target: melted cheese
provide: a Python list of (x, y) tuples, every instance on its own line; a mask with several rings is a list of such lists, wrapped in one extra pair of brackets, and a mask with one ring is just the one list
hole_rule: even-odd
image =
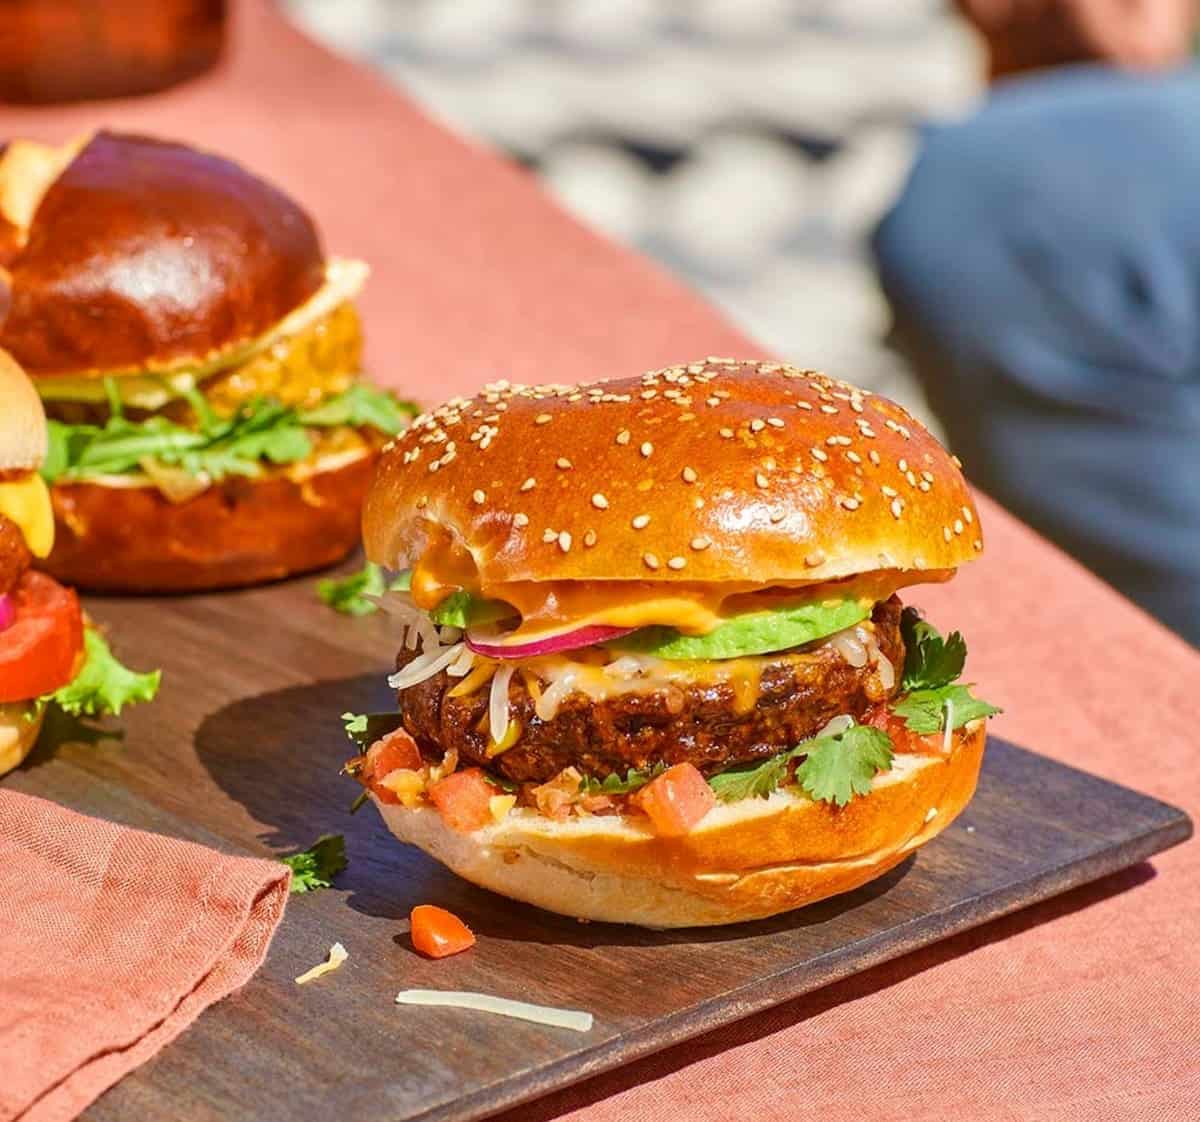
[(49, 492), (43, 480), (34, 472), (17, 479), (0, 482), (0, 513), (16, 524), (21, 530), (31, 553), (40, 558), (48, 557), (54, 542), (54, 518)]

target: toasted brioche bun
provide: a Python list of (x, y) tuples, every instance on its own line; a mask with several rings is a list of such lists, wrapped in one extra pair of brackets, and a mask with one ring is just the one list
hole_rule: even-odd
[(531, 810), (512, 811), (502, 822), (465, 835), (447, 827), (436, 810), (381, 803), (372, 796), (390, 830), (401, 840), (415, 844), (462, 877), (482, 887), (569, 916), (659, 928), (715, 925), (764, 918), (851, 890), (885, 873), (948, 826), (973, 796), (982, 760), (986, 731), (982, 719), (955, 732), (948, 757), (896, 755), (893, 769), (875, 779), (871, 792), (840, 808), (786, 792), (719, 805), (685, 838), (657, 838), (636, 818), (601, 816), (556, 822)]
[(47, 448), (47, 428), (41, 400), (29, 379), (10, 355), (0, 349), (0, 473), (22, 473), (38, 469), (44, 460)]
[(180, 144), (101, 131), (60, 148), (14, 140), (0, 156), (0, 262), (11, 275), (11, 307), (0, 331), (0, 340), (35, 379), (166, 371), (212, 360), (262, 334), (313, 295), (324, 281), (324, 259), (312, 220), (293, 200), (231, 161)]
[(44, 720), (44, 710), (35, 713), (31, 712), (31, 705), (27, 703), (0, 703), (0, 776), (17, 767), (31, 752), (39, 736)]
[(416, 422), (387, 449), (364, 509), (364, 536), (368, 557), (392, 568), (409, 568), (439, 527), (473, 557), (482, 585), (545, 580), (652, 580), (658, 582), (815, 582), (882, 569), (949, 570), (974, 558), (983, 547), (973, 498), (956, 462), (900, 405), (816, 373), (773, 363), (712, 359), (632, 378), (573, 387), (493, 385), (469, 400), (456, 399)]
[(60, 482), (51, 490), (57, 536), (54, 551), (42, 567), (60, 580), (87, 590), (115, 592), (176, 592), (229, 588), (266, 582), (333, 565), (359, 545), (359, 511), (378, 455), (369, 448), (347, 462), (338, 460), (309, 474), (273, 472), (261, 478), (230, 477), (184, 502), (172, 503), (153, 487)]

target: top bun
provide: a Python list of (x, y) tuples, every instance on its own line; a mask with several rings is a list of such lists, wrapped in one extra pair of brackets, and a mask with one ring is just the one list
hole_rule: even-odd
[(41, 467), (47, 451), (47, 429), (42, 403), (34, 387), (17, 363), (5, 351), (0, 351), (0, 473), (33, 471)]
[(438, 527), (472, 555), (483, 586), (529, 580), (645, 580), (679, 582), (816, 582), (883, 569), (951, 570), (983, 549), (974, 501), (956, 461), (900, 405), (824, 375), (776, 363), (712, 358), (627, 379), (576, 386), (490, 385), (472, 399), (457, 398), (419, 419), (386, 449), (364, 510), (364, 537), (369, 558), (392, 568), (410, 567)]
[(262, 334), (315, 293), (324, 279), (323, 254), (311, 219), (294, 201), (231, 161), (178, 144), (134, 136), (103, 132), (61, 148), (14, 140), (0, 156), (0, 261), (11, 273), (10, 310), (0, 330), (0, 341), (36, 379), (56, 375), (95, 376), (175, 369), (213, 360)]

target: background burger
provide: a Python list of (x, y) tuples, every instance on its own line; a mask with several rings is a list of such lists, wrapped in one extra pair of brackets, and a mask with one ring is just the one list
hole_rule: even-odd
[(366, 787), (390, 828), (477, 884), (567, 915), (661, 927), (722, 923), (771, 915), (855, 887), (883, 873), (947, 826), (973, 794), (984, 745), (984, 717), (996, 711), (959, 682), (966, 650), (959, 635), (943, 638), (900, 602), (905, 586), (948, 579), (983, 548), (974, 503), (956, 462), (900, 406), (841, 382), (778, 364), (712, 359), (631, 379), (577, 386), (493, 385), (424, 416), (385, 454), (365, 507), (367, 556), (407, 575), (386, 601), (400, 623), (396, 713), (346, 717), (349, 732), (366, 750), (347, 767)]
[(357, 544), (359, 508), (380, 446), (406, 424), (409, 408), (361, 380), (362, 335), (353, 302), (368, 273), (362, 262), (325, 259), (311, 218), (291, 199), (228, 160), (173, 143), (103, 132), (58, 148), (14, 139), (0, 153), (0, 265), (8, 272), (7, 315), (0, 323), (0, 341), (34, 378), (50, 418), (50, 450), (43, 471), (51, 486), (59, 539), (44, 567), (66, 581), (101, 590), (168, 591), (241, 585), (273, 579), (337, 562)]
[(5, 352), (0, 352), (0, 775), (21, 763), (36, 741), (47, 712), (58, 709), (77, 719), (119, 713), (126, 703), (152, 699), (158, 687), (159, 674), (134, 674), (116, 661), (103, 637), (84, 619), (77, 596), (49, 576), (30, 569), (31, 561), (47, 557), (53, 547), (54, 525), (49, 494), (38, 472), (46, 451), (46, 424), (38, 396), (20, 369)]

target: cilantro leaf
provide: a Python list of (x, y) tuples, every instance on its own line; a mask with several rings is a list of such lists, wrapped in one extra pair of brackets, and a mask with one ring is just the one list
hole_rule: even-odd
[(973, 720), (1001, 713), (999, 708), (973, 696), (968, 685), (959, 683), (947, 685), (936, 689), (923, 689), (913, 690), (892, 705), (893, 712), (905, 719), (907, 729), (919, 734), (931, 734), (944, 730), (948, 702), (954, 719), (952, 729), (957, 729)]
[(344, 392), (312, 408), (299, 413), (299, 420), (304, 425), (323, 426), (373, 427), (389, 435), (396, 435), (406, 427), (410, 418), (419, 411), (415, 403), (397, 398), (391, 393), (363, 383), (356, 383)]
[(589, 795), (613, 795), (628, 794), (641, 788), (666, 769), (666, 764), (660, 762), (643, 771), (630, 768), (623, 779), (619, 773), (612, 773), (602, 779), (586, 776), (581, 779), (580, 788), (583, 793)]
[(70, 683), (39, 699), (39, 705), (52, 703), (73, 717), (119, 715), (126, 704), (152, 700), (156, 694), (161, 680), (161, 671), (138, 673), (129, 670), (117, 660), (103, 636), (93, 628), (87, 628), (84, 637), (85, 661), (79, 673)]
[(732, 802), (751, 797), (766, 798), (783, 784), (787, 776), (788, 765), (794, 756), (795, 750), (789, 750), (770, 758), (764, 762), (739, 765), (710, 777), (709, 784), (718, 798), (726, 802)]
[(892, 742), (885, 732), (873, 727), (857, 725), (837, 736), (820, 738), (808, 744), (804, 761), (797, 767), (795, 779), (799, 785), (813, 800), (831, 802), (842, 808), (856, 795), (869, 794), (875, 774), (891, 769), (893, 758)]
[(364, 751), (376, 741), (401, 726), (402, 720), (400, 712), (358, 714), (347, 712), (341, 715), (347, 737)]
[(300, 894), (332, 886), (333, 878), (347, 867), (344, 837), (338, 834), (322, 836), (308, 849), (283, 857), (279, 860), (291, 868), (293, 873), (290, 889), (292, 894)]
[(924, 621), (914, 609), (906, 608), (902, 614), (901, 629), (906, 648), (906, 656), (901, 689), (941, 688), (956, 680), (962, 674), (967, 653), (965, 641), (960, 633), (954, 631), (945, 640), (931, 624)]

